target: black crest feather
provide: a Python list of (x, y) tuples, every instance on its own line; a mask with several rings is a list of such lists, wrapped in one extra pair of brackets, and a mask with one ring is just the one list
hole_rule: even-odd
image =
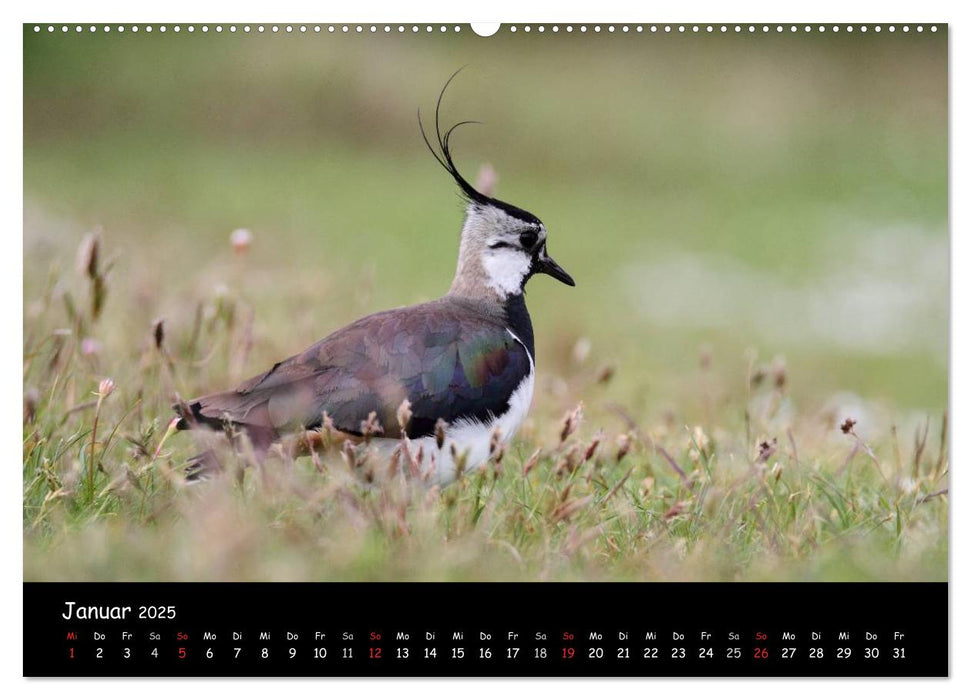
[(474, 120), (463, 120), (451, 126), (442, 133), (440, 115), (443, 98), (452, 81), (464, 67), (454, 72), (447, 80), (440, 93), (436, 103), (434, 124), (437, 147), (432, 144), (427, 135), (422, 121), (420, 108), (418, 112), (418, 121), (422, 137), (429, 150), (441, 166), (449, 173), (460, 188), (463, 195), (469, 202), (483, 206), (494, 206), (503, 210), (510, 215), (525, 222), (538, 224), (542, 222), (531, 213), (507, 203), (487, 196), (480, 192), (459, 172), (453, 158), (450, 140), (455, 130), (464, 125), (482, 123)]

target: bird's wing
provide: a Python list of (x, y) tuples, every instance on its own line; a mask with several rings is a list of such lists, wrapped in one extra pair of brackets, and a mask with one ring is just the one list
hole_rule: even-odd
[(229, 421), (248, 428), (270, 430), (274, 435), (319, 425), (325, 411), (340, 431), (358, 435), (370, 413), (374, 411), (385, 435), (397, 437), (400, 433), (396, 412), (406, 398), (411, 404), (412, 417), (406, 429), (410, 438), (431, 434), (439, 417), (450, 423), (460, 419), (484, 421), (507, 410), (510, 396), (532, 369), (527, 349), (497, 321), (473, 317), (461, 309), (428, 304), (375, 314), (341, 329), (300, 354), (278, 363), (270, 370), (243, 383), (236, 390), (202, 398), (190, 403), (196, 418), (205, 422)]

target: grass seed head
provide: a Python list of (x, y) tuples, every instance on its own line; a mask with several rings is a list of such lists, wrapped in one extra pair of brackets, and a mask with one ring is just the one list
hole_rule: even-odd
[(450, 444), (451, 454), (455, 468), (456, 480), (460, 479), (466, 468), (469, 452), (468, 448), (459, 453), (454, 442)]
[(566, 474), (572, 474), (580, 464), (580, 451), (578, 446), (574, 444), (565, 453), (561, 455), (557, 462), (554, 473), (558, 476)]
[(767, 371), (764, 367), (760, 366), (755, 368), (750, 377), (750, 385), (754, 388), (759, 387), (765, 379), (767, 375)]
[(640, 489), (642, 496), (647, 496), (654, 490), (655, 480), (654, 476), (649, 476), (644, 478), (641, 482)]
[(581, 401), (573, 410), (566, 413), (562, 421), (562, 425), (560, 435), (560, 444), (564, 443), (570, 435), (576, 431), (582, 419), (583, 413), (583, 405)]
[(562, 503), (555, 508), (551, 514), (551, 518), (553, 522), (564, 521), (568, 520), (572, 516), (587, 505), (593, 500), (593, 496), (587, 496), (578, 498)]
[(627, 433), (621, 433), (616, 440), (617, 448), (616, 457), (616, 461), (620, 461), (629, 453), (631, 445), (631, 436)]
[(77, 263), (79, 272), (84, 274), (92, 280), (99, 276), (100, 238), (99, 234), (94, 231), (85, 235), (80, 244), (77, 253)]
[(331, 418), (325, 410), (321, 418), (321, 424), (317, 430), (319, 437), (320, 448), (326, 451), (333, 445), (335, 432), (335, 426)]
[(40, 392), (34, 387), (28, 387), (24, 392), (24, 406), (23, 417), (24, 423), (33, 423), (36, 417), (37, 407), (40, 401)]
[(542, 448), (537, 448), (525, 462), (522, 469), (523, 476), (526, 476), (538, 463), (542, 452)]
[(701, 426), (695, 426), (692, 432), (692, 436), (695, 443), (702, 453), (707, 453), (711, 443), (710, 438)]
[(616, 367), (610, 363), (602, 367), (598, 372), (596, 376), (596, 381), (598, 384), (605, 385), (609, 383), (616, 373)]
[(394, 449), (388, 461), (388, 475), (389, 479), (393, 479), (398, 474), (400, 466), (400, 461), (402, 450), (400, 445)]
[(598, 432), (585, 450), (582, 461), (585, 462), (589, 461), (594, 455), (603, 438), (603, 433)]
[(851, 434), (854, 432), (854, 428), (857, 422), (856, 420), (848, 416), (840, 426), (841, 431), (845, 434)]
[(444, 444), (446, 436), (446, 431), (449, 424), (441, 418), (436, 421), (434, 430), (436, 445), (440, 451)]
[(349, 469), (354, 470), (358, 465), (357, 455), (354, 444), (349, 440), (345, 440), (342, 447), (341, 453), (344, 460)]
[(407, 398), (402, 401), (397, 410), (396, 417), (402, 435), (406, 434), (408, 424), (409, 424), (413, 414), (411, 408), (411, 403)]
[(495, 455), (502, 445), (502, 433), (500, 428), (497, 425), (493, 430), (490, 436), (490, 446), (489, 448), (490, 456)]
[(91, 305), (92, 316), (95, 320), (99, 318), (103, 309), (107, 294), (107, 286), (105, 278), (99, 275), (92, 282)]
[(362, 421), (360, 430), (365, 442), (368, 444), (373, 436), (379, 436), (383, 435), (383, 429), (377, 417), (377, 413), (375, 411), (371, 411), (366, 420)]
[(666, 520), (670, 520), (682, 514), (685, 510), (685, 502), (677, 501), (666, 511), (664, 517)]
[(785, 358), (781, 355), (776, 357), (773, 361), (771, 369), (774, 382), (776, 389), (782, 389), (785, 387), (787, 380), (787, 371)]
[(412, 451), (412, 442), (403, 434), (400, 444), (404, 457), (405, 457), (409, 475), (416, 478), (421, 477), (421, 468), (420, 453), (416, 456)]
[(154, 342), (156, 349), (161, 350), (163, 346), (165, 337), (164, 320), (163, 318), (158, 318), (153, 323), (152, 333)]
[(102, 269), (100, 249), (101, 245), (99, 233), (89, 233), (83, 239), (78, 249), (77, 262), (79, 272), (87, 277), (90, 283), (91, 315), (92, 319), (98, 319), (104, 306), (107, 293), (106, 269)]

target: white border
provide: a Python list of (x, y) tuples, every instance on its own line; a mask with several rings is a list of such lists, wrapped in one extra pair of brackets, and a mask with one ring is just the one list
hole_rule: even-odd
[[(22, 566), (21, 481), (13, 455), (20, 451), (22, 318), (22, 22), (45, 21), (70, 22), (111, 19), (139, 23), (177, 20), (196, 22), (326, 20), (330, 22), (442, 22), (495, 21), (501, 18), (509, 22), (594, 22), (634, 20), (686, 23), (757, 19), (806, 23), (947, 22), (951, 24), (951, 124), (967, 122), (969, 50), (960, 37), (971, 35), (958, 3), (924, 0), (920, 3), (889, 0), (879, 3), (818, 0), (799, 8), (766, 1), (705, 2), (651, 7), (620, 0), (600, 0), (587, 6), (567, 1), (548, 6), (526, 0), (486, 0), (474, 4), (451, 1), (394, 3), (389, 0), (331, 6), (308, 2), (237, 2), (221, 6), (176, 0), (144, 5), (114, 1), (60, 1), (4, 8), (3, 77), (6, 96), (17, 96), (17, 104), (2, 111), (4, 235), (0, 236), (0, 258), (18, 269), (2, 276), (3, 324), (18, 338), (0, 346), (3, 383), (3, 454), (10, 455), (3, 470), (4, 526), (0, 535), (6, 562), (0, 597), (6, 604), (4, 634), (0, 634), (0, 657), (5, 679), (21, 677)], [(951, 555), (951, 682), (894, 680), (805, 681), (765, 680), (715, 681), (664, 680), (474, 681), (307, 681), (303, 680), (179, 681), (18, 681), (10, 690), (31, 696), (59, 698), (76, 693), (97, 693), (99, 697), (169, 698), (172, 694), (230, 692), (237, 698), (262, 697), (277, 690), (359, 697), (393, 694), (426, 698), (487, 698), (511, 692), (554, 694), (558, 698), (585, 698), (600, 692), (681, 696), (702, 693), (728, 697), (783, 694), (788, 698), (816, 698), (820, 694), (878, 693), (881, 698), (908, 698), (924, 692), (943, 697), (968, 697), (971, 653), (967, 559), (957, 549), (968, 540), (970, 516), (967, 509), (952, 508)], [(967, 307), (954, 303), (969, 298), (971, 281), (959, 273), (969, 269), (967, 233), (961, 234), (969, 205), (953, 196), (951, 214), (952, 248), (952, 358), (971, 357)], [(968, 453), (968, 372), (955, 361), (951, 372), (952, 465)], [(960, 129), (951, 129), (951, 193), (967, 191), (968, 140)], [(952, 477), (952, 495), (966, 482), (960, 469)]]

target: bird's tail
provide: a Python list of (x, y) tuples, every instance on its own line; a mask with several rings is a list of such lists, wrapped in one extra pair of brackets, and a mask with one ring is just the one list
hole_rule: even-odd
[[(257, 459), (261, 460), (279, 436), (268, 415), (266, 406), (268, 395), (246, 396), (234, 391), (209, 395), (188, 402), (178, 401), (173, 407), (177, 415), (172, 424), (175, 430), (187, 430), (202, 428), (225, 432), (234, 448), (239, 448), (239, 438), (244, 435), (249, 442)], [(209, 449), (191, 458), (186, 468), (185, 477), (188, 482), (198, 482), (214, 478), (225, 469), (215, 451)]]
[(218, 431), (225, 427), (226, 422), (218, 413), (204, 412), (203, 404), (209, 397), (202, 398), (187, 402), (180, 400), (172, 406), (179, 420), (176, 424), (177, 430), (187, 430), (199, 427), (204, 427)]
[(206, 450), (190, 459), (185, 469), (185, 478), (187, 483), (197, 483), (209, 480), (216, 477), (224, 471), (224, 467), (213, 450)]

